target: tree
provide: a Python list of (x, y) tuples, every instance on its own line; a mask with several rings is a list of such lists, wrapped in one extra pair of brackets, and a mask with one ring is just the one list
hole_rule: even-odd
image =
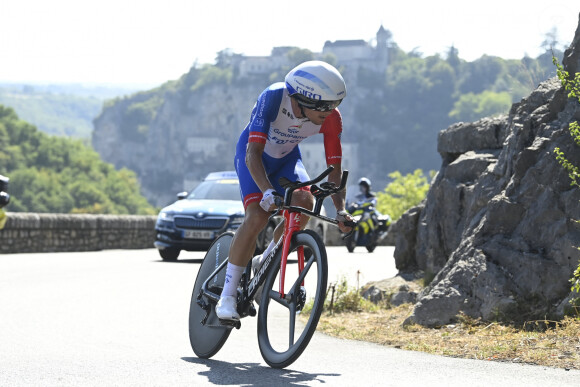
[(393, 220), (397, 220), (404, 212), (418, 204), (425, 198), (429, 187), (429, 182), (421, 169), (417, 169), (412, 173), (403, 176), (400, 172), (396, 171), (388, 175), (393, 181), (388, 184), (383, 192), (377, 192), (377, 210), (384, 214), (389, 214)]
[(512, 103), (509, 93), (505, 92), (498, 93), (491, 91), (485, 91), (479, 94), (469, 93), (462, 95), (455, 103), (449, 115), (454, 121), (466, 121), (468, 122), (475, 121), (481, 118), (506, 113), (509, 111)]
[(96, 152), (79, 141), (61, 137), (54, 137), (38, 131), (35, 127), (19, 119), (12, 109), (0, 106), (0, 160), (3, 168), (2, 173), (10, 177), (11, 201), (7, 209), (11, 211), (69, 213), (74, 212), (124, 214), (156, 214), (155, 210), (139, 192), (139, 185), (135, 173), (125, 169), (118, 171), (110, 164), (104, 163)]

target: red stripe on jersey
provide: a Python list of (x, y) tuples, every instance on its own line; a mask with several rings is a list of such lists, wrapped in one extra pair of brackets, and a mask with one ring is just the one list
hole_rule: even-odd
[(253, 131), (249, 133), (249, 137), (248, 142), (255, 142), (265, 144), (267, 140), (268, 137), (267, 134), (261, 132)]

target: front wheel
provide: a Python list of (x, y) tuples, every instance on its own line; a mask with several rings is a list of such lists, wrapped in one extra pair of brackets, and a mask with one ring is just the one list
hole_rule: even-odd
[[(280, 265), (282, 250), (278, 250), (273, 263), (274, 267), (270, 270), (265, 281), (258, 316), (258, 340), (261, 353), (265, 361), (273, 368), (284, 368), (293, 363), (304, 351), (316, 329), (323, 307), (326, 295), (327, 275), (327, 259), (325, 247), (318, 235), (312, 230), (299, 231), (293, 236), (288, 257), (289, 263), (296, 260), (303, 250), (304, 258), (304, 270), (299, 274), (297, 266), (288, 264), (285, 278), (284, 299), (279, 292)], [(298, 317), (305, 308), (311, 310), (307, 320), (304, 324)]]
[[(229, 336), (232, 329), (221, 325), (218, 318), (215, 313), (215, 303), (211, 301), (206, 297), (200, 295), (200, 291), (202, 286), (205, 281), (222, 263), (228, 259), (229, 251), (234, 232), (226, 232), (220, 236), (213, 242), (205, 256), (203, 261), (199, 269), (193, 290), (190, 306), (189, 317), (189, 332), (190, 342), (193, 350), (196, 355), (201, 358), (209, 358), (216, 354), (224, 344)], [(211, 292), (220, 295), (225, 281), (225, 265), (221, 271), (210, 281), (208, 288)], [(205, 305), (205, 310), (200, 304)]]

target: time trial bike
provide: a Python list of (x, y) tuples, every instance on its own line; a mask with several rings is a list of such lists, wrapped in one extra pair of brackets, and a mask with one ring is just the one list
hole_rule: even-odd
[[(281, 177), (280, 184), (285, 190), (285, 196), (273, 216), (280, 212), (284, 213), (284, 233), (270, 254), (262, 259), (262, 265), (253, 273), (251, 261), (247, 267), (238, 286), (237, 310), (241, 318), (258, 315), (258, 343), (263, 358), (272, 368), (283, 368), (293, 363), (304, 351), (316, 329), (325, 302), (328, 271), (326, 249), (320, 236), (312, 230), (300, 230), (301, 213), (335, 224), (339, 221), (320, 214), (324, 198), (343, 190), (347, 183), (348, 171), (344, 171), (339, 186), (327, 181), (317, 185), (334, 169), (330, 167), (311, 181), (293, 182)], [(217, 238), (209, 248), (199, 269), (192, 294), (189, 316), (189, 337), (194, 353), (201, 358), (210, 358), (220, 350), (228, 338), (233, 328), (240, 328), (240, 321), (230, 322), (220, 321), (215, 313), (215, 306), (219, 300), (223, 287), (230, 246), (234, 233), (226, 232)], [(293, 191), (309, 186), (315, 201), (313, 210), (291, 205)], [(303, 319), (297, 318), (306, 306), (311, 311)], [(286, 271), (288, 264), (297, 262), (297, 270)], [(257, 313), (254, 304), (254, 298), (260, 305)], [(347, 221), (346, 226), (354, 227), (356, 223)]]

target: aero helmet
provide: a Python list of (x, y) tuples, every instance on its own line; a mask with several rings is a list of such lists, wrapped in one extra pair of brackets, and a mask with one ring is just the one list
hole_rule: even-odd
[(291, 97), (294, 97), (301, 106), (309, 109), (321, 111), (328, 111), (337, 107), (346, 95), (346, 86), (343, 78), (336, 68), (322, 61), (307, 61), (297, 66), (288, 73), (285, 78), (285, 83)]

